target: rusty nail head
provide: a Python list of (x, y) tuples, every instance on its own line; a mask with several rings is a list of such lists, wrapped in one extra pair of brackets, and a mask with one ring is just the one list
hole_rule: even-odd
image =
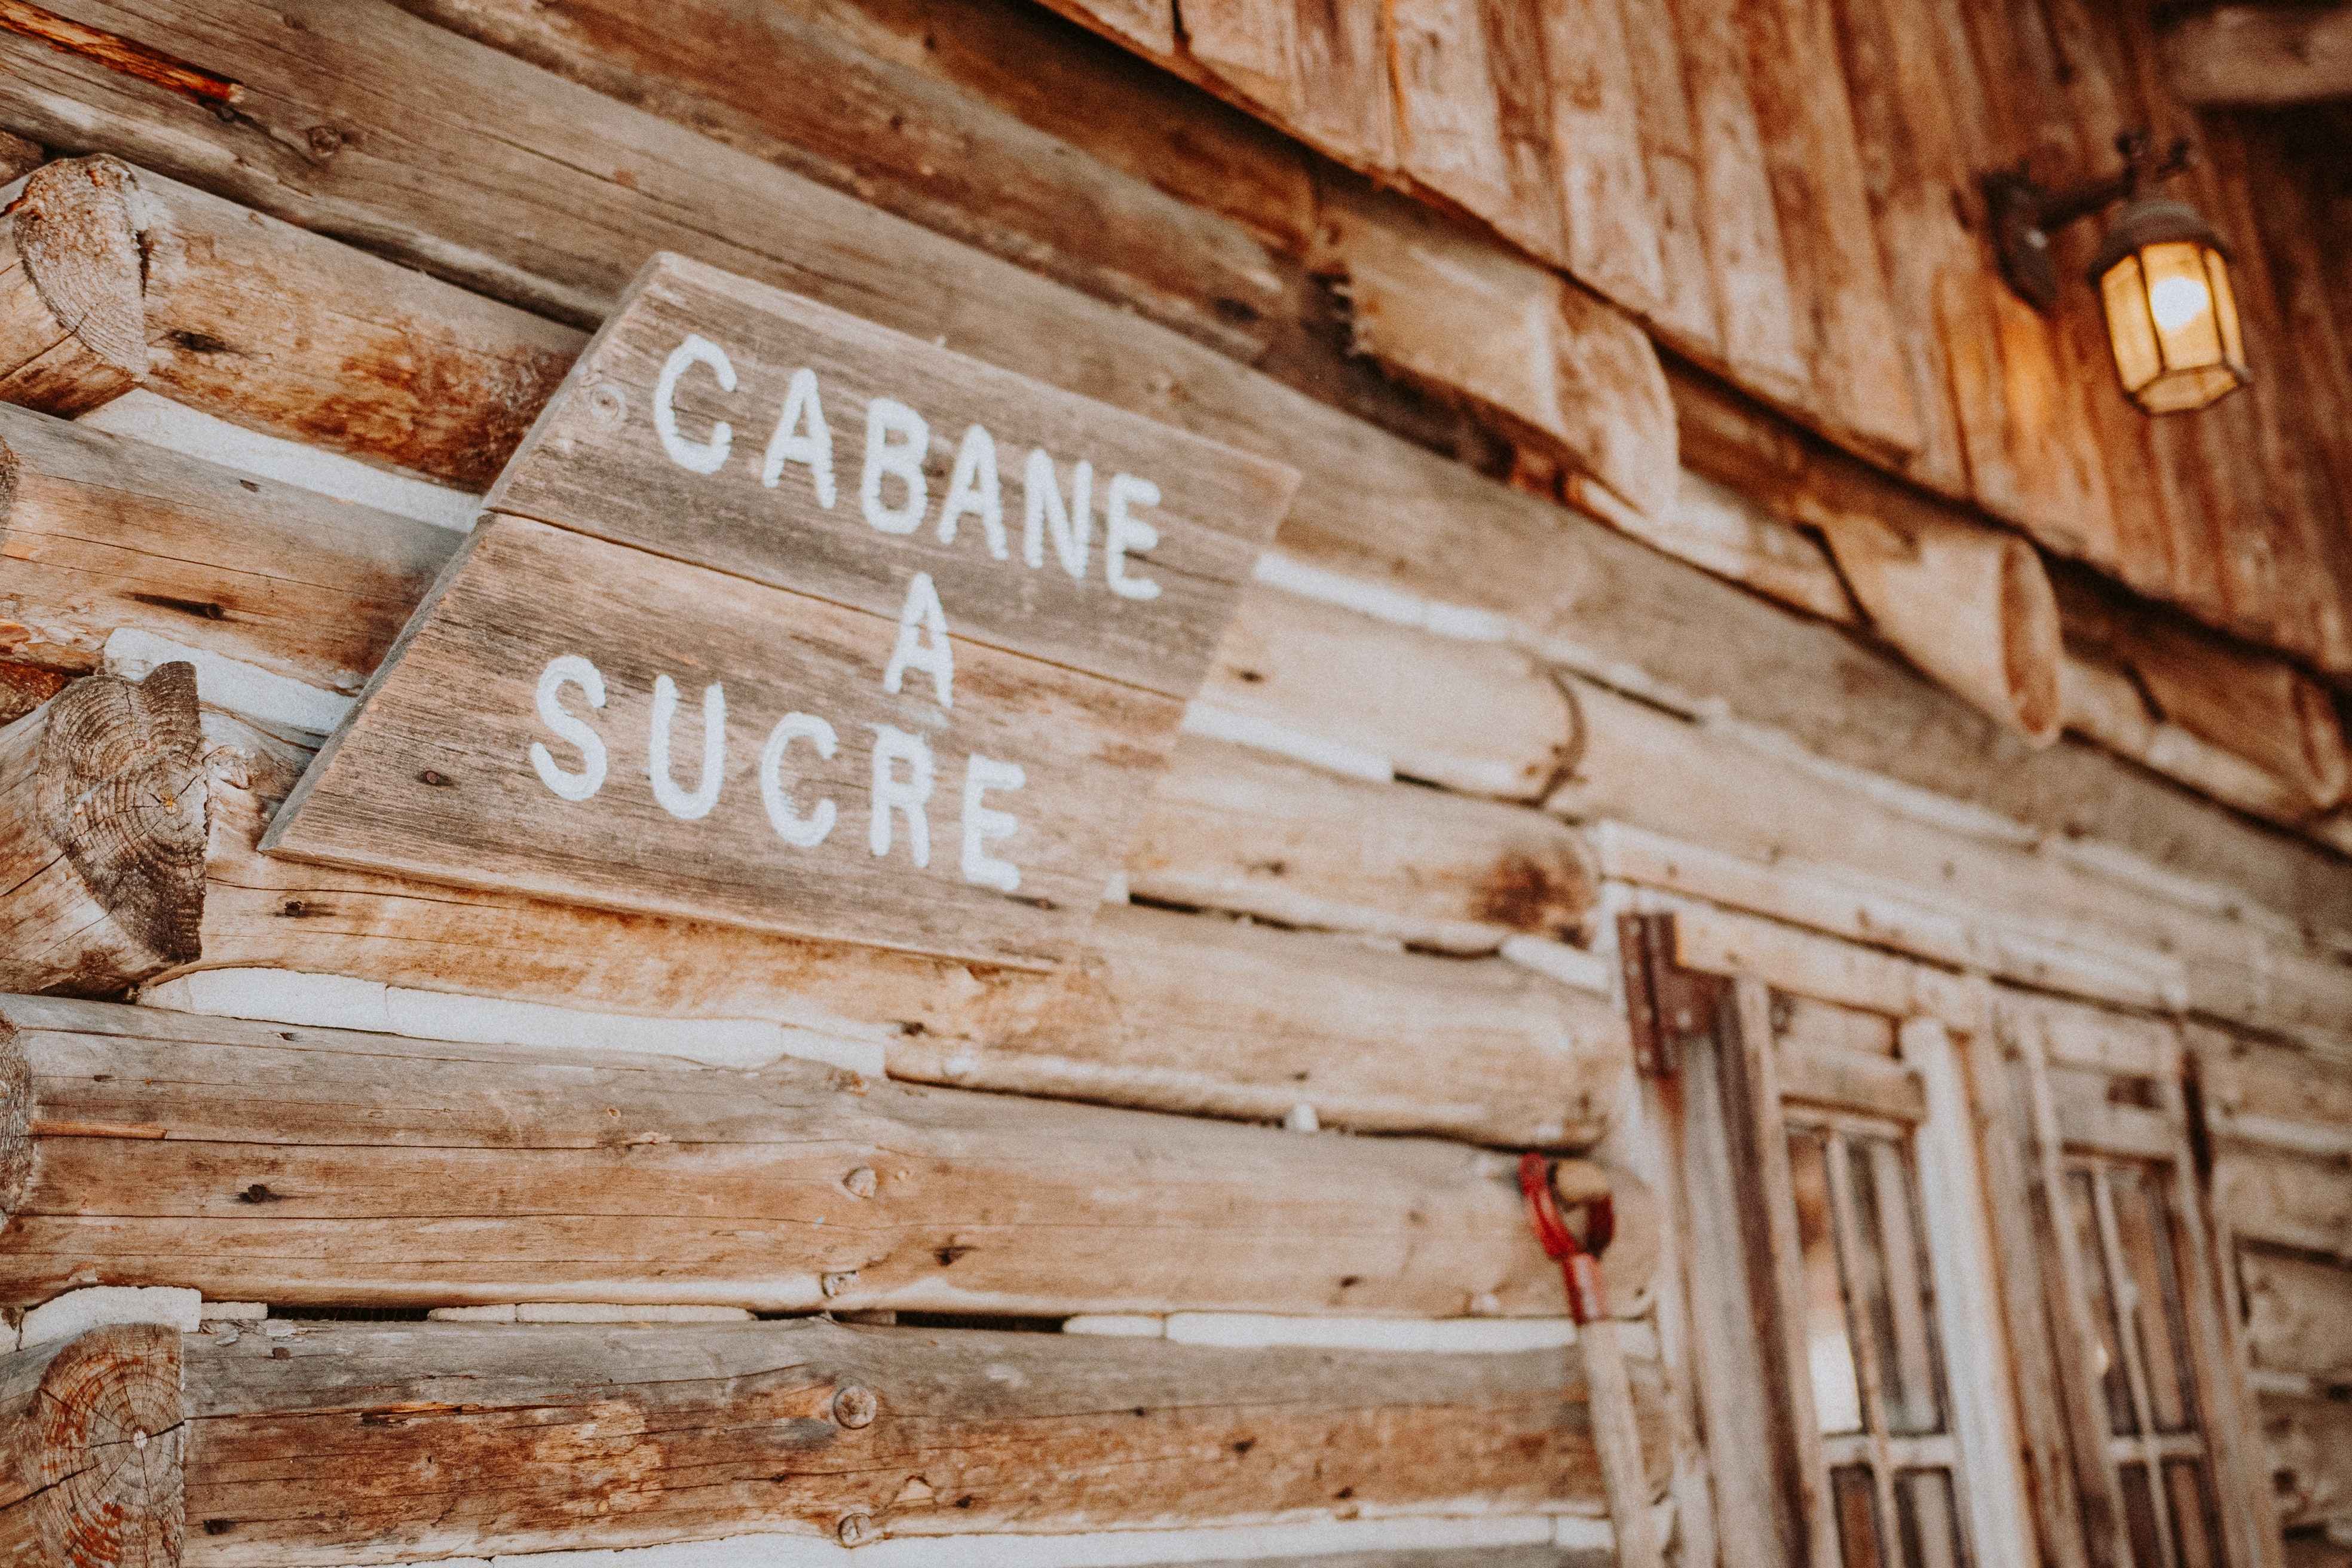
[(843, 1515), (836, 1526), (836, 1538), (843, 1546), (853, 1548), (865, 1544), (877, 1538), (878, 1534), (869, 1513), (856, 1511)]
[(860, 1166), (850, 1171), (843, 1179), (843, 1185), (851, 1194), (860, 1198), (871, 1197), (878, 1187), (878, 1178), (871, 1167)]
[(837, 1392), (833, 1402), (834, 1417), (837, 1424), (845, 1428), (862, 1428), (871, 1424), (878, 1413), (878, 1398), (874, 1392), (861, 1385), (852, 1384), (842, 1386)]
[(820, 1279), (821, 1290), (826, 1298), (835, 1297), (854, 1288), (858, 1280), (858, 1273), (856, 1269), (839, 1272), (823, 1274)]

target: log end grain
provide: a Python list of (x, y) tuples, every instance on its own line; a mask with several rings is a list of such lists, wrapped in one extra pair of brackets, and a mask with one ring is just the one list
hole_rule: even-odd
[(62, 355), (47, 355), (37, 376), (12, 376), (7, 397), (55, 414), (70, 415), (109, 401), (138, 383), (146, 371), (143, 243), (136, 216), (137, 184), (128, 165), (102, 155), (46, 164), (28, 176), (23, 195), (9, 209), (14, 244), (26, 274), (59, 330), (73, 340)]
[(8, 1417), (16, 1472), (0, 1479), (0, 1563), (50, 1568), (175, 1568), (180, 1562), (184, 1507), (181, 1336), (177, 1331), (155, 1325), (118, 1325), (93, 1330), (55, 1352), (28, 1402)]
[(199, 957), (209, 798), (193, 665), (175, 663), (161, 667), (141, 683), (104, 675), (80, 679), (12, 731), (16, 742), (0, 760), (0, 804), (13, 828), (6, 942), (0, 942), (0, 984), (11, 989), (88, 995), (114, 994), (167, 966)]

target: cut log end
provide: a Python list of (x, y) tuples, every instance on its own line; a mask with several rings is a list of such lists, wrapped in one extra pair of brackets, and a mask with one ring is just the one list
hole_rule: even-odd
[(207, 795), (194, 665), (177, 661), (158, 667), (142, 683), (98, 675), (76, 682), (51, 703), (37, 770), (38, 807), (47, 831), (62, 848), (93, 899), (127, 936), (164, 963), (189, 963), (200, 956)]
[(71, 1342), (52, 1357), (29, 1407), (13, 1418), (27, 1425), (16, 1438), (24, 1495), (0, 1506), (0, 1561), (68, 1568), (178, 1568), (184, 1513), (182, 1351), (178, 1331), (155, 1325), (119, 1325), (97, 1329)]
[(36, 289), (57, 320), (97, 360), (134, 380), (146, 371), (142, 242), (134, 215), (136, 181), (129, 166), (111, 157), (99, 156), (48, 163), (29, 175), (23, 195), (11, 209), (16, 247)]
[(1835, 560), (1876, 630), (1920, 668), (2039, 747), (2057, 739), (2065, 715), (2060, 679), (2063, 657), (2057, 600), (2040, 556), (2026, 540), (2002, 530), (1941, 521), (1916, 526), (1904, 537), (1874, 522), (1838, 519), (1824, 528)]

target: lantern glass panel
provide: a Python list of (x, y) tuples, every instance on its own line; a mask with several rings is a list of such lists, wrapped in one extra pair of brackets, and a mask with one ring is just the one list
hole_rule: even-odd
[(2111, 346), (2125, 393), (2136, 397), (2163, 372), (2163, 359), (2155, 327), (2148, 314), (2147, 295), (2137, 253), (2118, 260), (2100, 281)]
[(2149, 244), (2139, 253), (2147, 281), (2148, 309), (2156, 327), (2167, 370), (2178, 371), (2217, 365), (2222, 358), (2222, 344), (2202, 247), (2189, 241)]

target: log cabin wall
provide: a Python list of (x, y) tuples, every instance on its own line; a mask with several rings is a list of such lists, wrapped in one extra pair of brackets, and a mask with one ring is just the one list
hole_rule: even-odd
[[(2052, 179), (2099, 169), (2115, 129), (2189, 125), (2147, 16), (1943, 5), (1032, 5), (1018, 0), (699, 0), (663, 8), (465, 0), (72, 5), (0, 13), (0, 123), (23, 190), (8, 218), (0, 617), (0, 1291), (16, 1335), (0, 1550), (26, 1563), (425, 1562), (649, 1546), (654, 1564), (810, 1560), (890, 1538), (916, 1562), (1451, 1563), (1848, 1562), (1947, 1563), (2335, 1563), (2352, 1549), (2339, 1318), (2352, 1279), (2334, 1089), (2352, 1070), (2352, 877), (2346, 845), (2337, 302), (2352, 310), (2330, 109), (2202, 110), (2197, 195), (2242, 258), (2256, 395), (2154, 426), (2120, 403), (2090, 315), (2034, 316), (1990, 269), (1974, 175), (2028, 155)], [(1200, 689), (1081, 962), (1052, 976), (331, 869), (260, 853), (264, 830), (472, 522), (477, 500), (640, 263), (672, 249), (1287, 464), (1305, 480)], [(1824, 1425), (1811, 1311), (1893, 1158), (1915, 1184), (1929, 1335), (1853, 1351), (1857, 1431)], [(2094, 1371), (2159, 1361), (2097, 1339), (2097, 1288), (2138, 1266), (2129, 1197), (2157, 1194), (2197, 1421), (2116, 1446)], [(1614, 1194), (1610, 1321), (1578, 1328), (1519, 1205), (1512, 1152), (1550, 1152), (1563, 1202)], [(1943, 1431), (1891, 1427), (1909, 1354), (1949, 1394)], [(2135, 1509), (2134, 1464), (2210, 1500)], [(2074, 1183), (2107, 1205), (2085, 1238), (2066, 1229)]]

